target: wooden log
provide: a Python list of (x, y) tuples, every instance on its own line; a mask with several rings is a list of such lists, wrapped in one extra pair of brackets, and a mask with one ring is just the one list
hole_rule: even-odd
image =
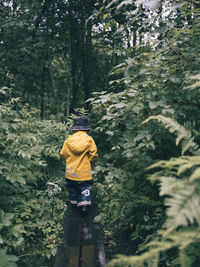
[(54, 267), (102, 267), (106, 264), (104, 247), (103, 238), (103, 233), (100, 224), (94, 223), (94, 219), (98, 212), (97, 208), (94, 204), (90, 209), (88, 216), (79, 214), (77, 208), (69, 208), (66, 214), (64, 222), (64, 238), (63, 242), (58, 249), (54, 265)]

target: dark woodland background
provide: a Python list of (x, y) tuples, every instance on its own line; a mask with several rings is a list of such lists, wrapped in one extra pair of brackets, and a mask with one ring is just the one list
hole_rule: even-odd
[(67, 204), (68, 194), (64, 188), (64, 162), (60, 160), (59, 152), (65, 139), (71, 132), (71, 127), (74, 115), (88, 115), (92, 129), (91, 134), (98, 146), (99, 158), (94, 170), (94, 193), (98, 203), (100, 213), (96, 219), (102, 224), (105, 235), (105, 247), (109, 266), (126, 266), (195, 267), (200, 266), (200, 229), (200, 112), (200, 2), (196, 0), (191, 1), (175, 0), (126, 0), (101, 1), (91, 0), (33, 0), (3, 0), (0, 5), (0, 161), (0, 267), (31, 266), (46, 267), (52, 265), (59, 243), (62, 239), (62, 227)]

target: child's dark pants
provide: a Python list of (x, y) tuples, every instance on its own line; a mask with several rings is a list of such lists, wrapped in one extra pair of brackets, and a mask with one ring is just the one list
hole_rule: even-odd
[(70, 196), (69, 195), (70, 203), (73, 205), (81, 208), (87, 206), (87, 207), (91, 205), (91, 200), (92, 182), (91, 180), (87, 181), (75, 181), (67, 179), (66, 185), (68, 190), (69, 190)]

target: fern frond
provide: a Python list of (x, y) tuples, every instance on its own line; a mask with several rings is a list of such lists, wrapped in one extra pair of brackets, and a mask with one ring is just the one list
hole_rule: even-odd
[(171, 118), (160, 115), (156, 115), (158, 116), (151, 116), (142, 123), (143, 124), (144, 124), (152, 120), (156, 120), (164, 125), (165, 128), (169, 130), (169, 132), (174, 133), (177, 135), (176, 142), (177, 147), (183, 139), (184, 141), (182, 144), (182, 155), (187, 151), (190, 149), (195, 150), (199, 149), (198, 148), (198, 145), (195, 143), (191, 133), (192, 132), (186, 129), (181, 125), (177, 122), (172, 119)]
[[(189, 228), (185, 228), (181, 230), (177, 231), (174, 231), (169, 234), (166, 238), (172, 241), (175, 245), (175, 246), (179, 246), (180, 250), (182, 250), (189, 246), (191, 244), (195, 243), (199, 243), (200, 237), (200, 229), (199, 227), (195, 227), (191, 229)], [(164, 232), (163, 233), (164, 235)]]
[(186, 162), (181, 165), (180, 166), (178, 169), (178, 170), (177, 174), (179, 175), (183, 173), (188, 170), (191, 170), (192, 168), (197, 166), (200, 165), (200, 156), (190, 156), (192, 157), (188, 157)]
[(200, 226), (200, 196), (198, 190), (196, 190), (196, 186), (185, 180), (180, 180), (175, 178), (169, 177), (163, 177), (159, 180), (161, 180), (161, 188), (160, 195), (165, 195), (170, 196), (166, 198), (165, 203), (167, 207), (167, 213), (168, 217), (166, 221), (166, 226), (168, 232), (175, 230), (178, 226), (187, 226), (190, 224), (198, 223)]
[(195, 170), (189, 178), (189, 181), (192, 182), (198, 179), (200, 179), (200, 167), (196, 168)]
[(188, 78), (195, 80), (199, 80), (200, 82), (200, 74), (198, 74), (196, 75), (191, 76)]
[[(153, 241), (147, 244), (146, 247), (147, 251), (140, 255), (132, 256), (128, 256), (118, 255), (117, 258), (110, 261), (107, 266), (110, 267), (143, 267), (145, 262), (148, 263), (151, 261), (151, 265), (147, 265), (149, 266), (153, 266), (152, 263), (152, 259), (156, 259), (161, 252), (169, 250), (175, 247), (179, 247), (179, 257), (180, 267), (185, 267), (186, 265), (185, 265), (183, 260), (186, 259), (187, 255), (183, 255), (184, 250), (191, 244), (199, 242), (200, 237), (200, 233), (199, 228), (195, 228), (191, 230), (189, 229), (185, 229), (178, 231), (174, 231), (170, 233), (170, 234), (166, 236), (164, 230), (158, 232), (163, 238), (161, 241)], [(156, 261), (153, 262), (155, 266), (158, 266), (158, 261), (154, 260)], [(187, 265), (187, 266), (188, 267), (191, 265)]]
[(144, 262), (150, 259), (152, 259), (152, 257), (157, 257), (157, 256), (160, 252), (165, 251), (173, 247), (174, 245), (171, 241), (155, 242), (155, 241), (148, 244), (151, 248), (146, 252), (141, 255), (133, 256), (129, 256), (117, 255), (117, 258), (110, 261), (107, 266), (110, 267), (123, 267), (127, 266), (142, 267), (144, 266)]
[[(155, 181), (155, 180), (160, 181), (160, 196), (166, 196), (165, 203), (167, 207), (167, 213), (168, 217), (166, 221), (167, 233), (171, 232), (180, 226), (187, 226), (196, 223), (200, 226), (200, 194), (195, 180), (200, 178), (200, 167), (198, 167), (200, 164), (200, 156), (181, 156), (183, 157), (173, 158), (168, 161), (161, 161), (152, 165), (147, 169), (160, 168), (162, 169), (158, 171), (151, 175), (148, 179)], [(186, 173), (188, 178), (185, 177)]]
[(176, 158), (171, 158), (171, 159), (167, 161), (168, 160), (162, 160), (155, 163), (151, 165), (146, 168), (148, 170), (158, 168), (167, 169), (165, 168), (170, 169), (174, 168), (173, 167), (181, 165), (185, 163), (188, 163), (188, 158), (187, 156), (184, 156)]
[(196, 74), (198, 75), (191, 76), (188, 78), (194, 80), (198, 81), (189, 86), (183, 88), (186, 89), (184, 90), (188, 89), (192, 90), (200, 87), (200, 74)]
[(184, 249), (180, 249), (179, 253), (179, 257), (180, 265), (182, 267), (186, 267), (191, 266), (191, 261), (189, 257), (187, 255)]
[(191, 171), (194, 167), (196, 167), (200, 165), (200, 156), (180, 156), (182, 157), (172, 158), (168, 161), (163, 160), (155, 163), (146, 168), (148, 170), (159, 168), (163, 169), (162, 170), (151, 175), (149, 177), (150, 180), (157, 180), (165, 173), (169, 172), (171, 176), (173, 172), (173, 170), (176, 171), (176, 177), (178, 174), (178, 176), (189, 170)]
[(161, 196), (168, 195), (172, 195), (176, 189), (177, 185), (179, 185), (180, 180), (179, 182), (177, 179), (176, 179), (172, 177), (167, 177), (163, 176), (159, 179), (161, 182), (160, 190), (160, 194)]
[(200, 81), (197, 82), (191, 85), (184, 88), (185, 89), (191, 89), (192, 90), (200, 87)]

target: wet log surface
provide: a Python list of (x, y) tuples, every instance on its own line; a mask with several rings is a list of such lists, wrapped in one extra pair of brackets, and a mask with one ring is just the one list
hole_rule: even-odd
[(78, 213), (76, 208), (70, 208), (67, 210), (64, 222), (64, 239), (62, 244), (58, 247), (57, 254), (55, 260), (54, 267), (102, 267), (106, 264), (104, 247), (103, 234), (100, 223), (94, 223), (94, 218), (98, 213), (97, 208), (94, 204), (90, 210), (88, 215), (82, 215)]

